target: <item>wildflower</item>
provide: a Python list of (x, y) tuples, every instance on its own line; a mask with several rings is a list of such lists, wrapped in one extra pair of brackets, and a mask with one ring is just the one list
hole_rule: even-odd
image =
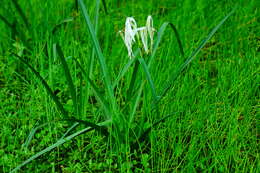
[(155, 30), (153, 27), (153, 21), (151, 16), (148, 16), (146, 24), (146, 27), (149, 34), (151, 45), (150, 46), (152, 51), (153, 43), (153, 38)]
[(122, 31), (119, 32), (122, 38), (123, 39), (128, 51), (128, 55), (131, 59), (133, 57), (132, 46), (133, 42), (135, 42), (135, 36), (137, 33), (137, 25), (134, 18), (132, 17), (127, 17), (125, 25), (125, 34), (123, 37)]
[[(125, 30), (124, 34), (126, 35), (123, 35), (122, 31), (119, 31), (120, 34), (126, 46), (128, 51), (128, 56), (131, 58), (129, 59), (133, 58), (132, 46), (135, 41), (136, 41), (135, 37), (137, 37), (137, 39), (139, 42), (141, 37), (141, 42), (143, 46), (143, 48), (146, 54), (147, 54), (152, 50), (153, 42), (153, 38), (155, 29), (153, 27), (153, 21), (151, 16), (148, 16), (147, 19), (146, 24), (147, 25), (139, 28), (138, 29), (135, 19), (132, 17), (127, 17), (125, 25)], [(148, 33), (149, 35), (150, 41), (150, 45), (148, 45)], [(149, 48), (150, 46), (150, 50)]]
[(143, 28), (139, 28), (140, 35), (144, 50), (146, 53), (147, 55), (149, 51), (148, 46), (147, 32), (147, 28), (145, 27), (141, 27)]

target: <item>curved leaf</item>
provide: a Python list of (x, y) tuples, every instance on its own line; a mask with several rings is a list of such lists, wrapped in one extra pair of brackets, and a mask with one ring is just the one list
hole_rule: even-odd
[(53, 49), (55, 57), (56, 55), (56, 51), (58, 55), (58, 56), (60, 59), (62, 64), (66, 79), (68, 84), (71, 97), (73, 102), (74, 108), (74, 112), (77, 116), (78, 114), (78, 107), (76, 91), (75, 87), (73, 83), (70, 71), (68, 67), (68, 65), (66, 61), (63, 53), (60, 46), (57, 44), (53, 44)]
[(151, 56), (148, 61), (148, 67), (150, 67), (151, 63), (153, 60), (155, 56), (155, 54), (158, 48), (163, 36), (168, 25), (171, 27), (174, 32), (175, 36), (177, 40), (181, 55), (184, 56), (184, 52), (182, 44), (180, 38), (179, 34), (176, 28), (173, 23), (168, 22), (164, 22), (161, 26), (158, 32), (156, 40), (153, 46), (153, 50)]
[(113, 108), (113, 110), (116, 110), (116, 104), (114, 96), (114, 93), (112, 88), (111, 81), (108, 71), (107, 66), (105, 62), (105, 59), (101, 50), (101, 48), (97, 38), (95, 32), (94, 28), (91, 22), (85, 6), (82, 0), (78, 0), (83, 16), (87, 25), (87, 28), (90, 34), (92, 42), (96, 51), (97, 56), (104, 78), (105, 85), (108, 93), (109, 98)]
[[(58, 147), (66, 142), (71, 140), (76, 137), (92, 130), (94, 130), (94, 128), (88, 127), (83, 129), (79, 131), (78, 131), (67, 137), (59, 139), (57, 142), (41, 151), (36, 153), (36, 154), (31, 157), (19, 165), (14, 169), (10, 172), (12, 173), (17, 171), (32, 161), (36, 159), (42, 155)], [(110, 121), (106, 121), (98, 124), (99, 126), (103, 126), (109, 123), (110, 123)]]
[(160, 97), (158, 101), (158, 102), (164, 97), (171, 87), (173, 82), (174, 82), (181, 73), (192, 61), (200, 51), (205, 45), (212, 37), (216, 32), (230, 16), (234, 13), (235, 9), (234, 9), (223, 18), (218, 25), (214, 27), (208, 35), (199, 45), (186, 60), (173, 75), (169, 81), (166, 84), (161, 92)]
[(85, 78), (89, 83), (94, 92), (94, 93), (96, 97), (104, 108), (105, 110), (106, 115), (107, 113), (107, 118), (110, 118), (112, 116), (111, 113), (110, 109), (107, 102), (100, 92), (99, 91), (97, 87), (92, 80), (91, 80), (86, 72), (76, 59), (74, 57), (74, 62), (75, 60), (78, 67), (79, 67), (83, 74)]
[(50, 97), (52, 98), (60, 112), (65, 116), (68, 117), (68, 113), (67, 112), (62, 105), (58, 98), (51, 89), (47, 83), (39, 73), (28, 63), (21, 57), (18, 55), (14, 53), (11, 55), (13, 55), (17, 58), (31, 70), (34, 74), (41, 82), (42, 84), (45, 88)]

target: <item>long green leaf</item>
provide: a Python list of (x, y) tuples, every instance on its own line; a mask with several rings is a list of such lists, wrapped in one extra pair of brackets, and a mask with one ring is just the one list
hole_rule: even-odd
[(145, 80), (141, 85), (137, 92), (137, 95), (133, 103), (134, 103), (130, 113), (129, 122), (129, 126), (131, 126), (133, 121), (134, 121), (134, 117), (136, 113), (137, 108), (141, 100), (141, 95), (145, 84)]
[(2, 20), (8, 27), (12, 29), (13, 27), (13, 26), (5, 17), (0, 14), (0, 20)]
[(30, 26), (27, 18), (22, 9), (18, 3), (17, 0), (12, 0), (13, 3), (15, 7), (22, 19), (27, 29), (30, 31)]
[(127, 93), (127, 100), (131, 100), (133, 89), (134, 91), (135, 82), (136, 80), (139, 67), (139, 63), (137, 62), (135, 62), (135, 65), (132, 73), (129, 87)]
[(105, 126), (100, 126), (96, 124), (86, 120), (84, 120), (73, 118), (69, 118), (71, 119), (66, 119), (66, 121), (75, 122), (82, 124), (86, 125), (84, 126), (90, 127), (94, 129), (102, 134), (107, 137), (108, 137), (109, 133), (108, 134), (107, 128), (103, 127)]
[(65, 75), (69, 88), (71, 97), (73, 102), (74, 108), (74, 112), (77, 116), (78, 114), (78, 106), (77, 99), (76, 90), (73, 83), (72, 79), (71, 74), (66, 61), (63, 53), (59, 45), (58, 44), (54, 44), (53, 47), (54, 54), (55, 56), (57, 51), (57, 53), (59, 58), (60, 58), (63, 68)]
[(53, 34), (60, 28), (62, 28), (60, 27), (70, 22), (73, 22), (74, 20), (74, 18), (72, 17), (64, 19), (63, 20), (54, 26), (52, 30), (52, 34)]
[(0, 14), (0, 20), (4, 22), (11, 30), (12, 34), (12, 41), (15, 41), (16, 40), (15, 36), (17, 36), (22, 42), (26, 47), (29, 51), (31, 48), (27, 41), (26, 40), (24, 32), (19, 32), (17, 31), (17, 27), (16, 22), (10, 23), (5, 17)]
[(143, 58), (140, 58), (138, 59), (140, 63), (141, 64), (146, 76), (148, 82), (151, 88), (153, 96), (155, 101), (157, 100), (157, 96), (155, 86), (150, 73), (146, 64)]
[[(19, 165), (14, 169), (10, 172), (12, 173), (17, 171), (32, 161), (36, 159), (42, 155), (58, 147), (66, 142), (71, 140), (76, 137), (92, 130), (94, 130), (94, 128), (88, 127), (86, 128), (85, 128), (77, 132), (76, 132), (69, 136), (64, 138), (59, 139), (57, 142), (41, 151), (36, 153), (36, 154), (31, 157)], [(103, 126), (109, 123), (110, 123), (110, 121), (106, 121), (98, 124), (99, 126)]]
[(140, 63), (141, 64), (146, 76), (146, 77), (151, 89), (154, 101), (156, 107), (157, 117), (159, 117), (159, 110), (157, 105), (158, 95), (157, 97), (155, 86), (150, 73), (148, 67), (145, 62), (143, 58), (140, 58), (138, 59)]
[(93, 26), (91, 22), (85, 6), (82, 0), (78, 0), (79, 4), (80, 7), (84, 18), (87, 25), (87, 28), (90, 34), (92, 42), (96, 51), (96, 52), (101, 69), (104, 76), (105, 86), (106, 86), (109, 97), (110, 100), (112, 105), (113, 109), (116, 109), (115, 106), (116, 105), (113, 91), (111, 83), (111, 81), (107, 68), (105, 61), (105, 59), (101, 50), (101, 48), (99, 44), (98, 40), (95, 34), (95, 32)]
[(78, 0), (74, 0), (75, 2), (75, 8), (77, 12), (78, 10)]
[(57, 141), (57, 142), (41, 151), (37, 153), (28, 159), (11, 171), (11, 173), (14, 172), (18, 171), (21, 168), (32, 161), (36, 159), (40, 156), (50, 151), (55, 148), (56, 148), (61, 145), (75, 137), (81, 134), (88, 132), (90, 130), (94, 130), (91, 128), (86, 128), (69, 136), (65, 138), (63, 138)]
[[(103, 135), (108, 136), (108, 132), (106, 128), (102, 126), (97, 125), (91, 122), (84, 120), (79, 120), (75, 118), (71, 118), (67, 119), (62, 119), (58, 121), (65, 121), (74, 122), (74, 123), (63, 135), (60, 139), (64, 138), (74, 129), (80, 124), (84, 124), (85, 126), (90, 127), (102, 133)], [(23, 145), (23, 147), (28, 147), (31, 141), (37, 130), (49, 124), (54, 123), (55, 123), (55, 121), (51, 121), (46, 123), (45, 123), (41, 125), (35, 127), (31, 130), (29, 135), (28, 136), (26, 141)]]
[(108, 12), (106, 2), (107, 1), (103, 0), (102, 1), (104, 8), (106, 14), (108, 14)]
[(36, 77), (40, 80), (42, 84), (45, 88), (50, 97), (52, 98), (56, 105), (59, 111), (66, 117), (68, 117), (68, 113), (67, 112), (63, 107), (58, 98), (51, 89), (47, 83), (35, 69), (21, 57), (18, 55), (13, 53), (14, 56), (16, 57), (31, 70)]
[(79, 76), (80, 80), (79, 92), (78, 101), (78, 115), (81, 116), (84, 110), (83, 111), (84, 106), (83, 103), (84, 105), (83, 100), (84, 96), (83, 95), (83, 76), (80, 72)]
[(134, 143), (132, 144), (133, 148), (135, 148), (139, 145), (137, 144), (140, 143), (144, 142), (148, 135), (152, 129), (152, 128), (156, 126), (168, 118), (174, 115), (175, 114), (177, 113), (175, 112), (173, 113), (171, 113), (167, 115), (156, 121), (156, 122), (151, 125), (150, 126), (150, 127), (145, 130), (142, 129), (144, 128), (139, 128), (141, 131), (141, 133), (140, 132), (136, 134), (141, 134)]
[[(33, 127), (28, 136), (25, 142), (22, 146), (23, 147), (27, 148), (29, 145), (36, 132), (41, 128), (52, 123), (54, 123), (57, 121), (51, 121), (46, 123), (45, 123), (35, 127)], [(66, 136), (67, 134), (80, 124), (80, 123), (77, 122), (75, 123), (65, 132), (61, 138), (67, 137)], [(63, 120), (62, 120), (60, 121), (65, 121)]]
[(177, 40), (181, 55), (184, 57), (184, 52), (181, 40), (178, 32), (177, 29), (173, 23), (168, 23), (174, 32), (175, 36)]
[(174, 82), (181, 73), (191, 62), (205, 45), (211, 38), (216, 32), (230, 16), (234, 13), (235, 9), (234, 9), (223, 18), (218, 25), (214, 27), (205, 39), (199, 44), (198, 48), (193, 51), (192, 53), (186, 60), (179, 68), (174, 74), (171, 78), (166, 84), (161, 92), (160, 97), (158, 101), (159, 102), (166, 94), (171, 87), (173, 82)]
[(84, 75), (85, 78), (88, 82), (93, 90), (95, 95), (97, 99), (101, 104), (104, 108), (105, 112), (109, 118), (110, 116), (111, 118), (111, 113), (107, 102), (100, 92), (99, 91), (97, 87), (94, 83), (89, 77), (86, 72), (76, 59), (74, 58), (75, 61), (77, 65), (80, 69)]
[(164, 22), (160, 28), (158, 32), (157, 37), (153, 46), (153, 48), (151, 56), (148, 61), (148, 67), (150, 67), (151, 63), (153, 60), (155, 56), (155, 54), (158, 48), (164, 34), (167, 27), (168, 26), (170, 26), (174, 32), (175, 36), (177, 40), (181, 55), (184, 56), (184, 52), (180, 37), (178, 32), (176, 28), (172, 23), (168, 22)]
[[(32, 128), (26, 140), (23, 144), (22, 147), (23, 147), (27, 148), (29, 145), (33, 137), (37, 131), (39, 129), (49, 124), (50, 124), (50, 121), (49, 123), (45, 123), (43, 124)], [(54, 122), (51, 122), (51, 124), (52, 123)]]
[(77, 127), (80, 123), (76, 122), (68, 129), (67, 130), (62, 136), (60, 139), (65, 138), (71, 131)]
[(137, 60), (137, 56), (140, 52), (140, 49), (138, 49), (134, 52), (134, 56), (135, 58), (130, 59), (125, 65), (119, 73), (116, 79), (113, 84), (113, 89), (116, 87), (118, 83), (126, 73), (133, 63)]
[[(97, 37), (98, 28), (99, 14), (100, 0), (96, 0), (95, 18), (94, 19), (94, 30)], [(95, 51), (94, 44), (92, 49), (91, 56), (91, 57), (88, 69), (88, 74), (90, 78), (92, 78), (92, 74), (95, 62)]]

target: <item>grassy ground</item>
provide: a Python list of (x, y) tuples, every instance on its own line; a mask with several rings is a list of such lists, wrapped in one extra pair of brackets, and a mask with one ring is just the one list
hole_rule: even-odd
[[(135, 64), (131, 65), (127, 72), (115, 87), (110, 90), (94, 49), (89, 32), (81, 11), (76, 9), (74, 0), (50, 1), (31, 0), (27, 1), (17, 0), (26, 19), (24, 20), (13, 0), (3, 0), (0, 10), (0, 122), (1, 126), (0, 137), (0, 172), (9, 172), (30, 157), (59, 140), (72, 124), (72, 120), (67, 121), (41, 82), (24, 63), (15, 57), (14, 53), (20, 56), (36, 70), (48, 84), (68, 114), (78, 119), (98, 123), (112, 118), (112, 125), (105, 126), (108, 130), (109, 135), (105, 136), (96, 130), (85, 133), (74, 138), (33, 160), (21, 168), (18, 172), (218, 172), (260, 172), (259, 151), (259, 74), (260, 70), (259, 43), (259, 4), (252, 0), (221, 1), (215, 0), (150, 0), (106, 0), (108, 14), (106, 14), (102, 2), (96, 1), (85, 2), (87, 10), (96, 29), (98, 39), (106, 64), (110, 85), (115, 81), (121, 69), (130, 61), (125, 47), (118, 31), (123, 29), (126, 17), (133, 16), (139, 25), (145, 25), (147, 15), (152, 15), (156, 31), (155, 40), (161, 25), (165, 22), (172, 22), (178, 30), (184, 51), (184, 58), (181, 54), (176, 39), (170, 27), (166, 29), (149, 69), (158, 96), (167, 82), (190, 54), (198, 47), (200, 43), (217, 24), (237, 5), (236, 11), (222, 26), (191, 63), (174, 82), (165, 96), (157, 106), (158, 112), (153, 109), (153, 94), (143, 69), (139, 64), (135, 86), (130, 85)], [(58, 43), (63, 51), (75, 87), (68, 86), (68, 75), (64, 75), (64, 67), (58, 51), (56, 56), (53, 47), (53, 43)], [(108, 103), (108, 111), (105, 110), (106, 106), (99, 99), (73, 58), (77, 59), (98, 88), (98, 92)], [(131, 130), (146, 129), (151, 126), (151, 130), (133, 148), (136, 134), (131, 135)], [(72, 134), (88, 126), (81, 124), (69, 133)], [(174, 114), (155, 126), (154, 122), (167, 115)], [(28, 142), (28, 137), (38, 125), (40, 126)], [(132, 111), (134, 116), (134, 122), (128, 123)], [(109, 91), (113, 92), (113, 97), (109, 96)]]

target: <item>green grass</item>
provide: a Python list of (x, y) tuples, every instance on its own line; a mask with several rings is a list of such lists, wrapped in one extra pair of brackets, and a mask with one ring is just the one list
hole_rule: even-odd
[[(116, 0), (76, 1), (71, 0), (53, 1), (42, 1), (4, 0), (0, 9), (0, 122), (1, 126), (0, 137), (0, 172), (8, 172), (20, 170), (16, 172), (192, 172), (260, 172), (259, 149), (259, 74), (260, 70), (259, 43), (259, 10), (257, 2), (248, 0), (232, 1), (180, 0), (148, 1), (142, 0), (120, 1)], [(141, 49), (135, 49), (136, 59), (128, 59), (127, 51), (118, 31), (123, 29), (126, 17), (133, 16), (139, 26), (145, 25), (145, 21), (148, 15), (152, 15), (156, 29), (153, 53), (144, 56)], [(235, 8), (234, 13), (229, 13)], [(225, 19), (228, 14), (232, 15)]]

